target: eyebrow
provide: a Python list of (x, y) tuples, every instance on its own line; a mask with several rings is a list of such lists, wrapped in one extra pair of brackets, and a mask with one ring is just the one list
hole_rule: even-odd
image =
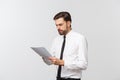
[(59, 26), (63, 25), (63, 23), (59, 23), (61, 24), (56, 24), (56, 26), (59, 25), (61, 25)]

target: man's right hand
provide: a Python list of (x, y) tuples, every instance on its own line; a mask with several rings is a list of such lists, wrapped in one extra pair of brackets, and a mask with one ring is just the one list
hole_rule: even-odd
[(51, 64), (57, 65), (59, 65), (63, 66), (64, 65), (64, 61), (59, 59), (55, 57), (49, 57), (49, 60), (53, 63)]

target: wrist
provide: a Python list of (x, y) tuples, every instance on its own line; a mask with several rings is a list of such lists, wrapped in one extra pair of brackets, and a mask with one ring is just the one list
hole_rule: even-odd
[(59, 60), (59, 65), (64, 66), (64, 60)]

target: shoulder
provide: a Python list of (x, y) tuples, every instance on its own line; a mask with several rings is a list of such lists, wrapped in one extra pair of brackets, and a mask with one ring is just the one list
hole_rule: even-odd
[(78, 43), (82, 44), (83, 43), (87, 45), (88, 45), (88, 43), (86, 37), (82, 34), (77, 32), (73, 32), (72, 35), (74, 39), (74, 41), (76, 41)]
[(85, 39), (85, 36), (82, 34), (78, 32), (72, 31), (72, 35), (74, 38), (81, 39)]
[(56, 36), (53, 40), (54, 43), (61, 41), (62, 37), (63, 36)]
[(55, 40), (59, 40), (63, 37), (61, 36), (57, 36), (53, 39)]

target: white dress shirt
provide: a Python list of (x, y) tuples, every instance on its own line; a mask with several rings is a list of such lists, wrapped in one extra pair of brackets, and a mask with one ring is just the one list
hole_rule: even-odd
[[(84, 36), (78, 33), (73, 31), (72, 29), (66, 36), (66, 41), (64, 50), (63, 54), (64, 66), (62, 66), (61, 77), (68, 78), (81, 78), (82, 74), (82, 70), (85, 70), (87, 67), (88, 62), (87, 55), (87, 42)], [(51, 49), (51, 53), (57, 58), (60, 58), (61, 49), (63, 41), (63, 36), (59, 36), (55, 38), (52, 45)]]

